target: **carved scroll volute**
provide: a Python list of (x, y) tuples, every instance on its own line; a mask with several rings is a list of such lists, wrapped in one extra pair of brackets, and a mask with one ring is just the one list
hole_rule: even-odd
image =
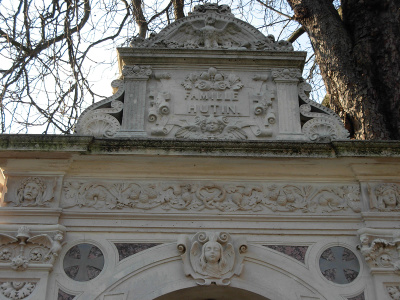
[(187, 236), (180, 236), (178, 240), (177, 246), (182, 258), (184, 266), (184, 271), (187, 276), (191, 276), (199, 285), (209, 285), (213, 283), (220, 285), (229, 285), (231, 278), (235, 275), (239, 276), (243, 268), (243, 264), (244, 254), (247, 250), (247, 245), (244, 239), (233, 239), (228, 233), (222, 232), (198, 232), (191, 239)]

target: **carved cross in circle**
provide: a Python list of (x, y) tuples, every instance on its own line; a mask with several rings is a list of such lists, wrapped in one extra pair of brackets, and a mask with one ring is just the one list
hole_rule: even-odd
[(64, 258), (63, 266), (66, 273), (70, 278), (81, 282), (90, 280), (98, 276), (104, 265), (104, 257), (101, 251), (95, 246), (91, 244), (82, 243), (84, 244), (79, 244), (69, 250)]
[(321, 256), (319, 262), (320, 269), (325, 278), (336, 283), (341, 284), (346, 284), (353, 281), (357, 276), (359, 272), (360, 268), (359, 262), (354, 254), (349, 250), (343, 247), (336, 246), (338, 247), (332, 247), (326, 250)]

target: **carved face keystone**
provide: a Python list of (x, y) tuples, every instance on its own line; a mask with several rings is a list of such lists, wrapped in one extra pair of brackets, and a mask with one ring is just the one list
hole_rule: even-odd
[(36, 183), (32, 182), (28, 183), (27, 183), (24, 189), (24, 200), (31, 201), (35, 201), (37, 197), (39, 194), (39, 187)]

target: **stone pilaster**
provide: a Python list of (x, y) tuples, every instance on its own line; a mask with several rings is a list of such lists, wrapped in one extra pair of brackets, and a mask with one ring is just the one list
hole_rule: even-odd
[(278, 109), (279, 127), (279, 131), (278, 138), (283, 139), (302, 139), (298, 94), (298, 88), (299, 78), (301, 78), (300, 70), (296, 69), (272, 69), (272, 76), (276, 84), (277, 92)]
[(147, 85), (147, 81), (152, 72), (151, 67), (149, 66), (125, 66), (122, 72), (125, 78), (125, 92), (123, 113), (121, 131), (116, 135), (121, 136), (126, 136), (135, 137), (146, 136), (145, 125), (146, 92)]

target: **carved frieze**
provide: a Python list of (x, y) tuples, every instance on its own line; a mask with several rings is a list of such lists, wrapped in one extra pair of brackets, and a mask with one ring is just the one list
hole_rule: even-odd
[(56, 186), (56, 181), (54, 178), (46, 177), (39, 177), (41, 176), (31, 177), (9, 176), (7, 179), (7, 191), (5, 195), (3, 206), (30, 207), (46, 207), (53, 206), (55, 194)]
[(367, 187), (368, 189), (370, 200), (370, 205), (371, 209), (384, 212), (396, 212), (400, 211), (400, 184), (396, 183), (369, 183)]
[(228, 233), (222, 232), (198, 232), (192, 238), (186, 235), (182, 236), (178, 239), (177, 246), (183, 261), (185, 274), (195, 279), (197, 284), (202, 285), (209, 285), (213, 283), (220, 285), (230, 285), (230, 280), (234, 275), (238, 275), (242, 272), (244, 255), (247, 250), (247, 245), (244, 239), (233, 239)]
[(100, 209), (142, 209), (146, 210), (160, 208), (164, 210), (192, 210), (196, 211), (211, 210), (226, 212), (243, 211), (263, 212), (314, 213), (361, 212), (360, 200), (360, 191), (358, 185), (328, 185), (324, 186), (314, 185), (275, 184), (253, 183), (235, 183), (215, 182), (211, 183), (203, 182), (145, 182), (141, 181), (135, 182), (112, 183), (108, 182), (66, 181), (63, 190), (62, 207), (67, 208), (78, 207)]
[(35, 288), (37, 283), (36, 282), (20, 281), (8, 281), (4, 282), (0, 280), (0, 291), (3, 296), (7, 299), (17, 300), (18, 299), (24, 299), (30, 296), (33, 292)]
[[(49, 265), (52, 267), (60, 252), (63, 244), (64, 232), (60, 230), (51, 230), (46, 233), (37, 234), (31, 231), (30, 227), (25, 226), (21, 226), (18, 230), (16, 234), (0, 232), (0, 264), (11, 268), (18, 271), (23, 271), (32, 266), (44, 264)], [(41, 232), (46, 231), (46, 226), (40, 226)]]
[(382, 230), (366, 228), (359, 230), (361, 244), (358, 247), (364, 257), (372, 272), (378, 269), (396, 273), (400, 275), (400, 259), (399, 255), (400, 245), (400, 230)]

